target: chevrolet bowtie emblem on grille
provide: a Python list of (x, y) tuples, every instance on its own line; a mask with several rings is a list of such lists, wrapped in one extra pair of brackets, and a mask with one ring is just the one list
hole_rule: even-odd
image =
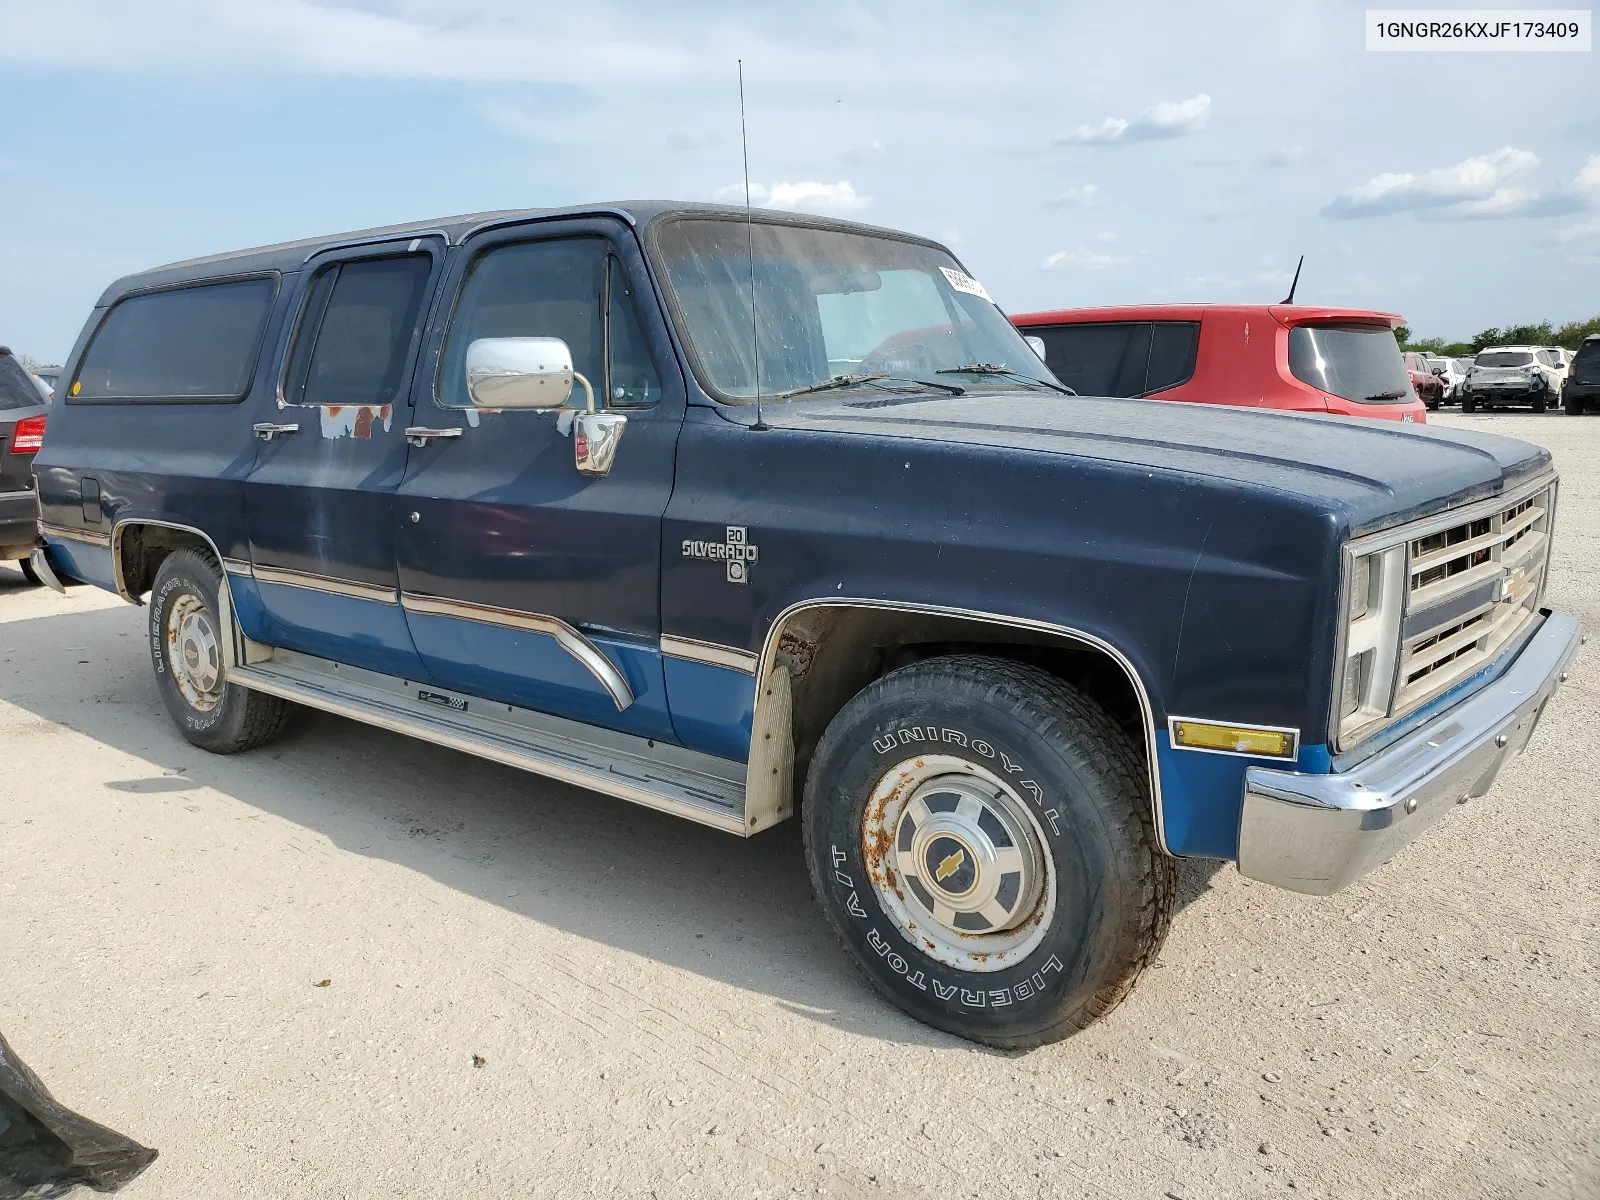
[(728, 582), (742, 585), (747, 583), (749, 570), (758, 560), (758, 547), (748, 541), (747, 527), (726, 527), (726, 541), (722, 543), (686, 539), (682, 543), (682, 555), (689, 558), (724, 561), (726, 568), (726, 578)]
[(959, 870), (965, 860), (965, 851), (958, 849), (943, 859), (939, 864), (936, 870), (936, 881), (941, 883)]

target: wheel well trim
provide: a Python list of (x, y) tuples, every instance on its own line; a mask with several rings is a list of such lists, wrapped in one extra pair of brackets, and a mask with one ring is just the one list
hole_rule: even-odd
[[(758, 682), (766, 679), (776, 663), (779, 643), (785, 626), (802, 612), (820, 608), (860, 608), (948, 617), (1067, 638), (1106, 656), (1121, 669), (1131, 684), (1141, 711), (1151, 793), (1152, 816), (1158, 849), (1164, 854), (1172, 855), (1166, 841), (1155, 713), (1146, 685), (1130, 658), (1116, 645), (1096, 635), (1074, 627), (1006, 614), (912, 602), (836, 596), (807, 599), (788, 605), (772, 620), (763, 641), (756, 672)], [(762, 690), (758, 685), (752, 729), (762, 704)]]
[[(113, 559), (114, 581), (118, 595), (127, 602), (142, 606), (142, 600), (129, 592), (124, 575), (121, 543), (123, 531), (129, 527), (143, 527), (150, 526), (171, 529), (192, 534), (202, 539), (210, 549), (220, 569), (225, 567), (226, 560), (209, 534), (197, 527), (159, 519), (136, 517), (119, 519), (113, 526), (110, 537), (110, 543)], [(224, 568), (224, 583), (227, 573)]]

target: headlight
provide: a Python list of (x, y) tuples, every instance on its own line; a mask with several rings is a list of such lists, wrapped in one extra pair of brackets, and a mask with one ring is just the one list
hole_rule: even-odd
[(1356, 743), (1367, 729), (1386, 720), (1393, 706), (1406, 580), (1406, 551), (1405, 544), (1360, 555), (1346, 552), (1343, 586), (1345, 599), (1340, 661), (1336, 681), (1338, 742), (1345, 747)]

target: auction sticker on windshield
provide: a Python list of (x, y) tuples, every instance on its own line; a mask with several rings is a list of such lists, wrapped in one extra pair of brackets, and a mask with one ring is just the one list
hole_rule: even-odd
[(992, 298), (977, 280), (962, 272), (951, 268), (941, 266), (940, 270), (954, 289), (960, 292), (975, 295), (993, 304)]

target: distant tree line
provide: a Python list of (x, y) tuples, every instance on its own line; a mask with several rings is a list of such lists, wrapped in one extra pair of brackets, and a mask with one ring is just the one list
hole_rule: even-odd
[(1531, 345), (1575, 349), (1587, 336), (1600, 334), (1600, 315), (1584, 321), (1576, 321), (1553, 327), (1549, 321), (1501, 328), (1491, 327), (1479, 332), (1468, 342), (1450, 342), (1438, 337), (1413, 339), (1409, 327), (1402, 325), (1394, 331), (1403, 349), (1452, 357), (1472, 355), (1487, 347), (1505, 345)]

